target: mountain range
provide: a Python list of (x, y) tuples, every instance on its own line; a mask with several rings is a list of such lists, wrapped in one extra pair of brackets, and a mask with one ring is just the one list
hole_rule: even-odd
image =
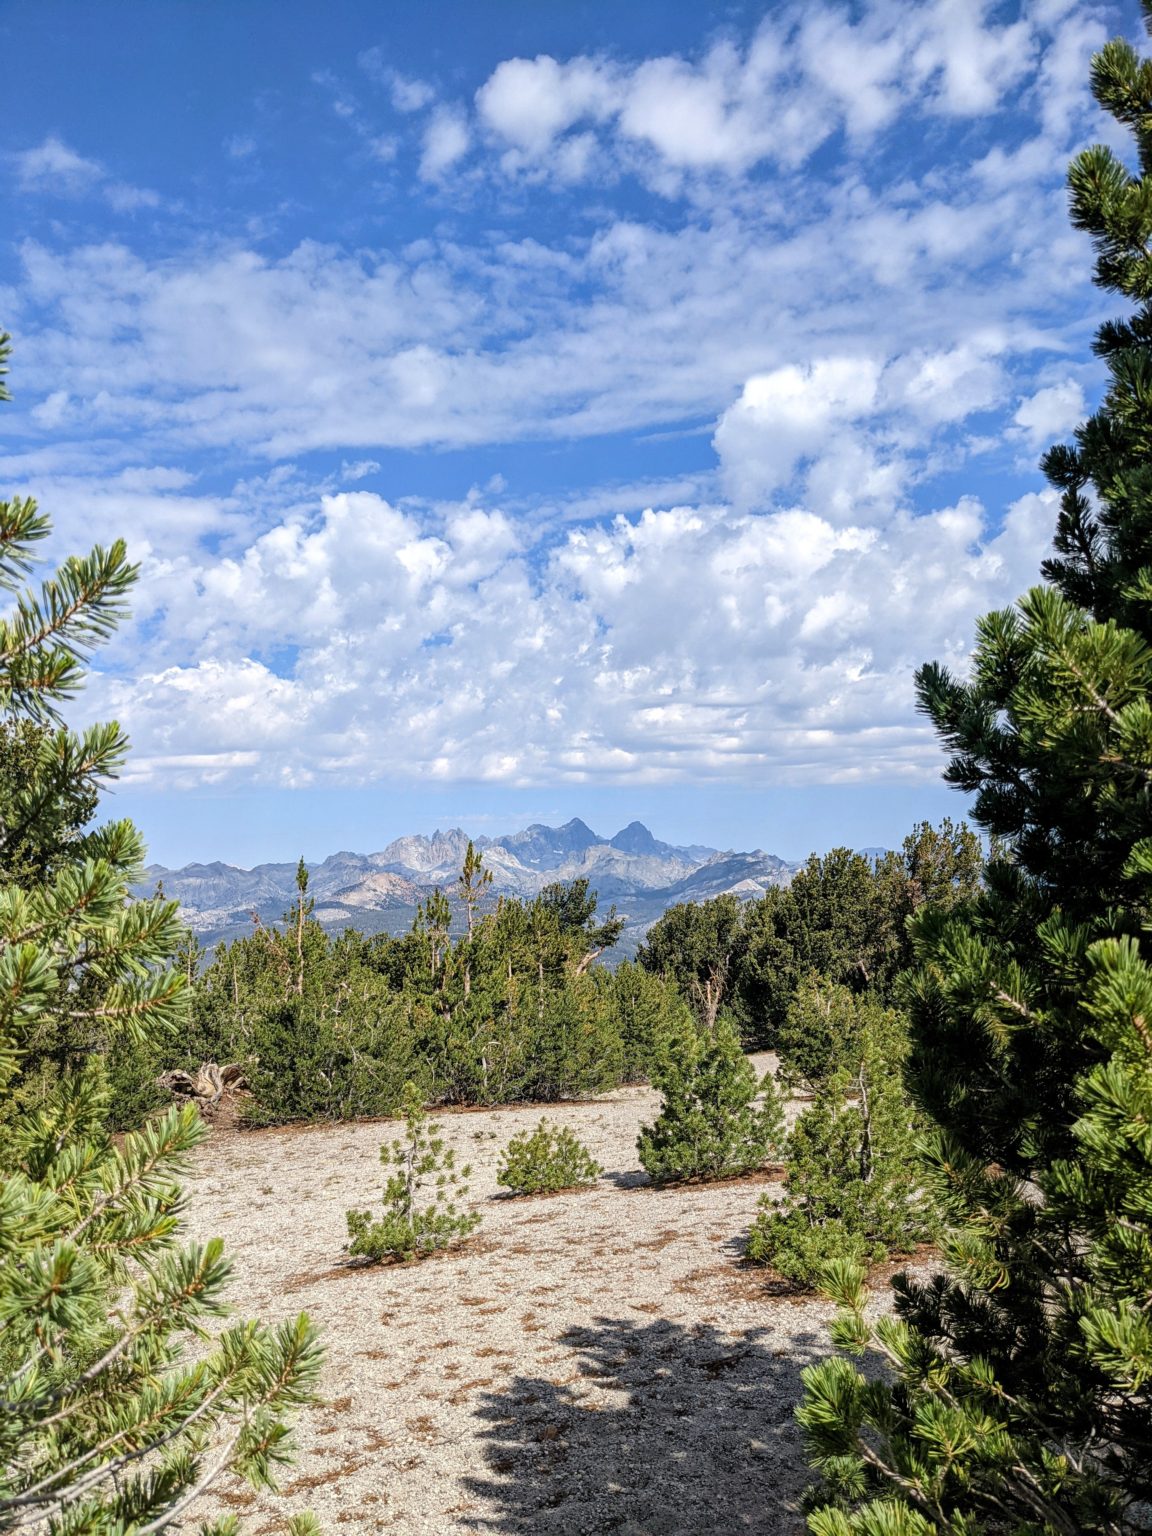
[[(492, 877), (491, 894), (530, 898), (549, 882), (586, 878), (599, 895), (603, 911), (613, 902), (628, 922), (617, 955), (634, 953), (649, 925), (674, 903), (704, 900), (730, 891), (743, 900), (754, 899), (771, 886), (787, 884), (798, 866), (760, 849), (749, 852), (723, 851), (701, 845), (679, 846), (660, 841), (638, 820), (606, 839), (576, 818), (557, 828), (536, 824), (502, 837), (472, 839)], [(409, 928), (416, 906), (438, 886), (452, 893), (470, 837), (461, 829), (398, 837), (379, 852), (364, 854), (342, 851), (309, 866), (309, 896), (315, 900), (315, 918), (331, 932), (351, 925), (365, 932), (401, 932)], [(136, 893), (149, 895), (158, 888), (181, 903), (186, 921), (203, 944), (213, 945), (251, 931), (254, 913), (265, 925), (278, 921), (295, 899), (296, 863), (266, 863), (247, 870), (216, 861), (174, 870), (152, 864)]]

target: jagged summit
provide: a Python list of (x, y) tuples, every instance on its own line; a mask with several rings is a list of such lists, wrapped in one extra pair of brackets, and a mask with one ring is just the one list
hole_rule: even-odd
[(627, 853), (651, 855), (667, 850), (668, 845), (657, 842), (648, 828), (640, 821), (633, 821), (615, 835), (610, 841), (612, 847)]
[[(586, 878), (605, 904), (615, 902), (629, 921), (623, 951), (633, 950), (648, 925), (674, 902), (708, 899), (729, 890), (748, 900), (770, 886), (787, 883), (795, 866), (758, 849), (750, 853), (723, 852), (704, 846), (681, 847), (661, 841), (638, 819), (606, 839), (577, 817), (556, 828), (537, 823), (509, 835), (473, 838), (493, 876), (492, 894), (530, 898), (551, 881)], [(316, 918), (329, 930), (351, 925), (363, 930), (400, 932), (409, 926), (416, 905), (438, 887), (452, 889), (470, 838), (463, 828), (399, 837), (371, 855), (341, 850), (310, 866), (309, 894), (316, 899)], [(265, 922), (277, 922), (295, 898), (296, 861), (258, 865), (250, 871), (217, 860), (176, 870), (151, 865), (137, 890), (149, 895), (161, 880), (167, 895), (180, 901), (187, 921), (203, 942), (213, 943), (249, 930), (253, 911)]]
[(533, 824), (519, 832), (493, 839), (488, 846), (502, 848), (513, 854), (523, 865), (535, 869), (556, 869), (568, 858), (600, 844), (604, 841), (579, 818), (574, 818), (560, 827), (553, 828), (540, 824)]

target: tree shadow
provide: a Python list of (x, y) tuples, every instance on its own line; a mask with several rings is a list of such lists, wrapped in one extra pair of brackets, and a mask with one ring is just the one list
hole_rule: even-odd
[(629, 1169), (627, 1170), (610, 1170), (601, 1175), (602, 1179), (621, 1189), (652, 1188), (656, 1187), (648, 1174), (640, 1169)]
[(504, 1391), (484, 1394), (476, 1413), (491, 1426), (485, 1430), (487, 1475), (464, 1479), (470, 1493), (487, 1501), (492, 1512), (463, 1518), (466, 1528), (529, 1536), (569, 1536), (613, 1531), (620, 1536), (710, 1536), (716, 1532), (756, 1532), (763, 1536), (791, 1536), (804, 1530), (798, 1499), (811, 1478), (793, 1411), (802, 1394), (800, 1369), (828, 1352), (823, 1333), (801, 1330), (785, 1341), (758, 1328), (735, 1340), (711, 1326), (599, 1318), (592, 1327), (569, 1330), (558, 1339), (574, 1352), (561, 1381), (516, 1377)]

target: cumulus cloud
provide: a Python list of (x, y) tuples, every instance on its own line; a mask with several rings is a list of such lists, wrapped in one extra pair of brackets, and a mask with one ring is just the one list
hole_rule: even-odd
[(1075, 380), (1065, 379), (1060, 382), (1048, 385), (1021, 400), (1012, 420), (1030, 448), (1035, 449), (1046, 447), (1055, 440), (1068, 436), (1072, 429), (1087, 416), (1087, 407), (1082, 388)]
[(462, 111), (452, 106), (440, 106), (433, 112), (424, 131), (422, 152), (420, 160), (420, 175), (427, 180), (436, 180), (457, 163), (469, 151), (471, 136), (467, 121)]
[(1038, 15), (1003, 24), (988, 0), (936, 0), (916, 7), (897, 8), (873, 3), (853, 13), (825, 6), (769, 13), (745, 48), (721, 40), (697, 58), (669, 55), (628, 65), (586, 56), (560, 61), (548, 55), (502, 61), (475, 95), (480, 121), (496, 141), (510, 147), (500, 164), (512, 174), (547, 160), (556, 169), (565, 150), (563, 136), (576, 126), (603, 131), (624, 168), (643, 175), (657, 191), (678, 192), (681, 176), (708, 172), (741, 173), (765, 159), (786, 167), (800, 166), (841, 126), (852, 139), (865, 141), (890, 125), (903, 110), (940, 117), (971, 117), (991, 111), (1031, 68), (1046, 32), (1062, 18)]
[(848, 439), (841, 428), (870, 414), (875, 406), (882, 365), (872, 357), (826, 357), (804, 367), (792, 364), (749, 379), (736, 403), (722, 417), (713, 440), (721, 460), (725, 482), (737, 501), (754, 503), (789, 482), (799, 461), (827, 451), (834, 433), (842, 449)]
[[(756, 776), (777, 782), (915, 776), (935, 770), (935, 746), (911, 713), (911, 671), (928, 656), (963, 665), (976, 613), (1011, 600), (1032, 578), (1054, 516), (1050, 495), (1026, 495), (998, 523), (972, 497), (917, 517), (897, 508), (872, 523), (840, 526), (802, 507), (737, 515), (723, 505), (674, 507), (567, 531), (540, 560), (501, 511), (474, 504), (444, 509), (433, 525), (369, 492), (325, 496), (316, 515), (278, 524), (234, 559), (186, 562), (148, 575), (164, 610), (163, 638), (135, 679), (98, 678), (90, 709), (114, 709), (136, 738), (135, 774), (249, 778), (293, 785), (330, 777), (353, 782), (399, 774), (536, 783), (624, 778), (640, 782)], [(201, 657), (191, 664), (163, 664), (165, 646)], [(259, 658), (289, 653), (288, 668)]]
[(582, 57), (564, 64), (545, 54), (532, 59), (516, 58), (501, 62), (477, 93), (476, 103), (480, 119), (488, 129), (517, 149), (536, 156), (549, 149), (556, 137), (583, 117), (602, 118), (614, 110), (617, 96), (616, 72), (610, 65)]
[[(375, 194), (406, 188), (413, 239), (383, 244), (378, 207), (294, 244), (204, 235), (149, 250), (144, 240), (42, 237), (22, 245), (8, 322), (25, 333), (9, 475), (52, 507), (64, 548), (124, 532), (144, 567), (135, 624), (109, 648), (85, 709), (121, 717), (135, 738), (134, 775), (155, 783), (490, 779), (542, 785), (568, 780), (815, 782), (934, 773), (937, 747), (912, 708), (911, 669), (929, 656), (963, 666), (977, 613), (1010, 600), (1034, 578), (1054, 521), (1051, 496), (979, 481), (980, 455), (1005, 470), (1083, 416), (1095, 376), (1073, 371), (1096, 313), (1082, 236), (1068, 232), (1062, 174), (1067, 151), (1088, 132), (1082, 59), (1097, 19), (1044, 0), (1012, 19), (978, 0), (936, 0), (904, 7), (771, 7), (762, 26), (674, 57), (540, 56), (500, 61), (469, 102), (449, 103), (373, 49), (360, 63), (382, 92), (365, 106), (329, 76), (320, 80)], [(145, 207), (148, 199), (56, 139), (9, 162), (24, 189)], [(458, 478), (451, 501), (406, 494)]]
[(861, 508), (894, 500), (907, 480), (905, 443), (915, 440), (924, 451), (936, 433), (1000, 403), (1006, 392), (1006, 375), (997, 356), (1003, 341), (977, 335), (970, 341), (944, 350), (915, 349), (886, 360), (867, 355), (822, 357), (806, 365), (792, 364), (748, 379), (738, 400), (721, 416), (713, 441), (720, 459), (722, 483), (739, 505), (758, 504), (790, 484), (803, 466), (808, 493), (823, 514), (838, 520), (857, 516)]

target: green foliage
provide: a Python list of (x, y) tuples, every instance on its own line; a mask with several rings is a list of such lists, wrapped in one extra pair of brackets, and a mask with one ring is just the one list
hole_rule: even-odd
[(927, 908), (911, 929), (916, 967), (906, 989), (913, 1027), (908, 1080), (933, 1124), (929, 1162), (931, 1194), (942, 1215), (945, 1272), (927, 1281), (897, 1280), (895, 1317), (872, 1321), (861, 1272), (845, 1263), (827, 1281), (842, 1310), (834, 1339), (849, 1356), (869, 1352), (885, 1364), (887, 1381), (841, 1357), (808, 1370), (801, 1422), (825, 1484), (825, 1509), (811, 1520), (815, 1532), (1120, 1533), (1147, 1530), (1152, 1499), (1152, 1336), (1147, 1315), (1152, 1286), (1152, 971), (1148, 961), (1152, 915), (1152, 545), (1150, 348), (1152, 341), (1152, 65), (1116, 39), (1093, 60), (1092, 84), (1099, 103), (1134, 134), (1139, 170), (1132, 174), (1110, 149), (1095, 146), (1070, 168), (1072, 221), (1093, 237), (1099, 282), (1132, 300), (1134, 313), (1099, 329), (1096, 347), (1109, 372), (1103, 406), (1043, 463), (1061, 499), (1054, 554), (1043, 567), (1048, 584), (981, 622), (967, 682), (932, 664), (917, 675), (920, 700), (952, 754), (946, 778), (975, 797), (975, 817), (994, 843), (985, 890), (949, 913)]
[(742, 1051), (738, 1035), (729, 1020), (721, 1018), (712, 1032), (700, 1041), (687, 1057), (666, 1067), (657, 1083), (663, 1097), (662, 1109), (654, 1125), (642, 1129), (637, 1144), (641, 1165), (656, 1183), (721, 1179), (753, 1171), (763, 1166), (775, 1153), (782, 1139), (783, 1115), (773, 1079), (768, 1074), (761, 1082)]
[[(181, 937), (174, 906), (162, 900), (132, 902), (127, 891), (144, 864), (136, 829), (123, 820), (82, 835), (96, 789), (122, 762), (126, 744), (116, 725), (94, 727), (80, 739), (57, 722), (57, 707), (80, 685), (86, 653), (115, 627), (135, 575), (121, 544), (66, 564), (34, 594), (16, 592), (14, 613), (0, 625), (0, 1365), (0, 1526), (82, 1536), (145, 1535), (184, 1520), (213, 1479), (227, 1467), (256, 1486), (268, 1486), (290, 1450), (287, 1420), (312, 1394), (320, 1364), (316, 1336), (304, 1315), (273, 1328), (242, 1322), (214, 1332), (229, 1269), (218, 1241), (182, 1247), (177, 1243), (183, 1202), (179, 1181), (202, 1132), (194, 1112), (174, 1111), (114, 1147), (105, 1132), (109, 1111), (101, 1061), (119, 1040), (140, 1048), (185, 1018), (187, 975), (169, 964)], [(31, 501), (0, 502), (0, 585), (14, 593), (49, 526)], [(315, 1530), (302, 1516), (289, 1524), (295, 1536)], [(203, 1526), (213, 1536), (235, 1529), (231, 1521)], [(1, 373), (8, 338), (0, 337)]]
[[(909, 913), (915, 913), (928, 906), (944, 912), (968, 902), (977, 896), (983, 883), (984, 857), (979, 838), (966, 823), (954, 823), (945, 817), (938, 828), (927, 822), (920, 822), (903, 841), (901, 855), (907, 882), (903, 908)], [(905, 948), (904, 960), (911, 959), (910, 949)]]
[(456, 1202), (467, 1195), (470, 1166), (456, 1170), (455, 1155), (438, 1132), (431, 1128), (415, 1083), (406, 1084), (403, 1099), (407, 1135), (381, 1147), (380, 1158), (385, 1168), (391, 1169), (383, 1194), (383, 1216), (375, 1217), (367, 1210), (348, 1210), (349, 1254), (376, 1262), (389, 1257), (405, 1261), (424, 1257), (468, 1236), (480, 1224), (481, 1214), (460, 1209)]
[(979, 840), (966, 824), (945, 819), (937, 829), (923, 821), (905, 838), (900, 853), (890, 853), (875, 861), (840, 847), (821, 857), (814, 854), (788, 887), (772, 890), (745, 910), (743, 940), (731, 986), (732, 1002), (748, 1038), (775, 1046), (800, 987), (816, 976), (855, 993), (871, 993), (887, 1004), (892, 1001), (896, 977), (912, 962), (906, 920), (921, 908), (946, 909), (974, 895), (981, 884), (983, 862)]
[(411, 1024), (403, 1005), (379, 995), (368, 998), (348, 998), (339, 1014), (294, 996), (269, 1005), (255, 1019), (249, 1040), (254, 1055), (245, 1073), (253, 1097), (245, 1106), (244, 1118), (251, 1124), (281, 1124), (294, 1121), (345, 1120), (394, 1114), (400, 1105), (411, 1068)]
[(669, 908), (650, 929), (637, 957), (640, 966), (675, 983), (693, 1008), (702, 1029), (711, 1030), (731, 996), (735, 969), (745, 944), (740, 903), (734, 895), (726, 895), (701, 903), (682, 903)]
[(255, 1487), (272, 1486), (276, 1467), (291, 1459), (286, 1416), (312, 1399), (321, 1361), (316, 1335), (304, 1315), (272, 1327), (244, 1322), (230, 1324), (204, 1348), (204, 1325), (226, 1314), (222, 1294), (230, 1271), (219, 1240), (182, 1248), (175, 1244), (182, 1202), (177, 1182), (204, 1129), (193, 1110), (176, 1110), (113, 1148), (102, 1131), (105, 1105), (89, 1079), (70, 1077), (40, 1111), (17, 1121), (9, 1151), (13, 1171), (0, 1182), (0, 1388), (6, 1409), (0, 1417), (0, 1523), (30, 1521), (38, 1529), (92, 1534), (143, 1529), (177, 1520), (225, 1465)]
[(590, 890), (588, 880), (582, 877), (570, 881), (550, 883), (542, 888), (538, 899), (543, 909), (554, 911), (561, 932), (569, 942), (583, 946), (583, 953), (576, 961), (576, 971), (582, 975), (598, 957), (616, 944), (625, 926), (625, 920), (617, 915), (614, 905), (603, 920), (597, 921), (598, 896), (596, 892)]
[(624, 1082), (637, 1082), (658, 1079), (672, 1062), (694, 1049), (697, 1033), (692, 1013), (673, 982), (653, 974), (637, 963), (625, 960), (613, 972), (600, 974), (607, 993), (607, 1004), (619, 1035), (621, 1054), (621, 1075)]
[(620, 983), (592, 961), (619, 933), (620, 919), (596, 920), (597, 899), (583, 880), (546, 888), (531, 902), (501, 900), (492, 911), (480, 910), (486, 888), (480, 855), (474, 851), (458, 886), (472, 930), (453, 935), (453, 903), (438, 889), (418, 910), (410, 934), (366, 938), (352, 930), (330, 938), (312, 917), (305, 869), (298, 876), (299, 898), (278, 927), (256, 926), (252, 934), (220, 949), (195, 986), (190, 1028), (169, 1050), (122, 1063), (126, 1104), (143, 1101), (161, 1070), (193, 1070), (203, 1060), (240, 1062), (252, 1091), (245, 1118), (260, 1124), (393, 1113), (406, 1080), (417, 1081), (426, 1102), (485, 1103), (576, 1098), (614, 1088), (626, 1072), (645, 1076), (684, 1026), (685, 1010), (674, 989), (648, 977), (628, 988), (629, 966)]
[(552, 1125), (543, 1118), (534, 1130), (513, 1137), (506, 1148), (497, 1175), (497, 1183), (520, 1195), (560, 1191), (593, 1183), (603, 1171), (587, 1149), (569, 1129)]
[(894, 1065), (907, 1054), (906, 1028), (894, 1010), (885, 1007), (874, 994), (860, 994), (816, 976), (802, 982), (788, 1010), (777, 1041), (780, 1084), (790, 1091), (818, 1089), (834, 1073), (854, 1074), (870, 1039), (884, 1039), (892, 1044)]
[(850, 990), (886, 992), (900, 960), (904, 877), (895, 855), (876, 863), (843, 847), (821, 857), (813, 855), (787, 888), (770, 890), (746, 915), (746, 943), (736, 982), (737, 1004), (751, 1034), (773, 1043), (799, 987), (814, 974)]
[(90, 769), (83, 742), (63, 728), (54, 729), (35, 720), (17, 718), (0, 722), (0, 825), (4, 828), (0, 845), (0, 872), (6, 881), (25, 887), (47, 878), (67, 860), (81, 853), (84, 832), (98, 804), (98, 783)]
[(902, 1061), (907, 1052), (906, 1028), (899, 1014), (870, 1002), (859, 1003), (848, 994), (846, 1011), (856, 1027), (848, 1039), (838, 1040), (834, 1066), (819, 1075), (815, 1101), (801, 1114), (786, 1144), (785, 1196), (779, 1203), (765, 1195), (750, 1234), (747, 1251), (752, 1260), (768, 1264), (797, 1285), (815, 1286), (830, 1259), (847, 1258), (866, 1265), (909, 1250), (931, 1235), (932, 1225), (926, 1191), (926, 1174), (917, 1148), (915, 1115), (902, 1081)]

